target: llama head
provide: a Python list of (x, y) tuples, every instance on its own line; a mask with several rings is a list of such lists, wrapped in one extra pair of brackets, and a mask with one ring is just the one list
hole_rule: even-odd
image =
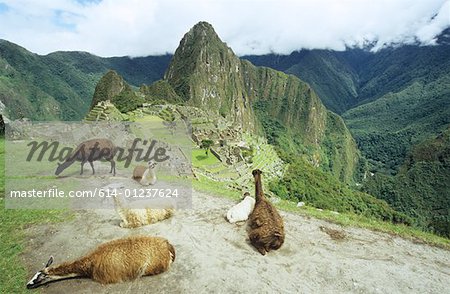
[(44, 268), (36, 273), (31, 280), (27, 283), (26, 288), (31, 289), (36, 288), (53, 280), (52, 276), (48, 274), (48, 270), (49, 266), (53, 263), (53, 257), (51, 256)]
[(55, 175), (59, 175), (63, 170), (62, 165), (61, 163), (57, 163), (57, 167), (55, 171)]
[(74, 162), (66, 161), (62, 163), (57, 163), (58, 166), (57, 167), (55, 171), (55, 175), (58, 175), (73, 163)]
[(150, 161), (148, 162), (148, 166), (150, 169), (154, 169), (156, 167), (157, 163), (158, 162), (154, 162)]
[(255, 176), (263, 174), (262, 173), (262, 171), (258, 169), (256, 169), (252, 171), (252, 174), (255, 178)]

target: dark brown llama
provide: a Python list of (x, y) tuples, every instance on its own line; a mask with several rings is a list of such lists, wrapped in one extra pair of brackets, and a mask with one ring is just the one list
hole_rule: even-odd
[(58, 163), (58, 166), (55, 172), (55, 175), (59, 175), (63, 171), (70, 166), (76, 161), (81, 162), (81, 169), (80, 176), (83, 172), (84, 163), (89, 162), (91, 166), (93, 174), (95, 174), (94, 166), (93, 161), (101, 160), (103, 159), (111, 162), (111, 167), (110, 173), (112, 173), (115, 177), (115, 164), (114, 157), (115, 147), (111, 140), (101, 138), (103, 139), (91, 139), (80, 143), (77, 147), (65, 161), (61, 163)]
[(255, 182), (255, 193), (256, 201), (254, 209), (249, 218), (249, 238), (252, 245), (263, 255), (264, 255), (271, 250), (276, 250), (280, 248), (284, 242), (285, 234), (283, 220), (276, 209), (265, 197), (262, 188), (261, 176), (262, 172), (258, 169), (252, 171)]

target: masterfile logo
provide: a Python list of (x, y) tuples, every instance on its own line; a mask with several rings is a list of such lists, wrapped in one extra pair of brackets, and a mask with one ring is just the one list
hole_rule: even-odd
[(118, 123), (108, 122), (89, 123), (67, 122), (10, 122), (6, 131), (5, 154), (5, 191), (7, 208), (31, 208), (35, 209), (64, 208), (82, 209), (91, 208), (114, 208), (114, 198), (127, 198), (130, 207), (167, 207), (169, 202), (171, 207), (184, 208), (190, 207), (191, 201), (193, 172), (191, 165), (191, 154), (192, 144), (190, 131), (179, 122), (168, 127), (164, 124), (123, 122)]

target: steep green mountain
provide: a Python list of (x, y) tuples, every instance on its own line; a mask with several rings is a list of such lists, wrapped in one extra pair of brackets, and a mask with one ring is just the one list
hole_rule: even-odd
[[(90, 99), (87, 95), (83, 97), (82, 94), (89, 94), (83, 88), (77, 93), (71, 86), (77, 83), (88, 84), (90, 80), (83, 76), (76, 76), (69, 74), (74, 79), (69, 82), (60, 76), (65, 75), (64, 68), (61, 68), (63, 74), (57, 74), (58, 66), (52, 67), (48, 66), (47, 60), (29, 52), (24, 49), (6, 41), (0, 41), (0, 100), (6, 105), (6, 116), (13, 118), (28, 117), (34, 119), (62, 119), (69, 120), (76, 117), (80, 117), (87, 111), (87, 104)], [(90, 86), (94, 86), (94, 80)]]
[(153, 103), (160, 102), (179, 103), (183, 102), (182, 98), (178, 95), (166, 80), (160, 80), (150, 85), (142, 85), (140, 88), (140, 92), (144, 95), (146, 100)]
[(32, 53), (21, 47), (4, 40), (0, 40), (0, 99), (6, 106), (6, 116), (12, 118), (28, 117), (34, 120), (51, 120), (55, 119), (72, 120), (79, 120), (85, 116), (89, 108), (96, 83), (109, 69), (113, 69), (120, 73), (132, 86), (139, 86), (144, 83), (150, 83), (162, 77), (170, 59), (170, 55), (136, 58), (123, 57), (105, 58), (98, 57), (84, 52), (56, 52), (43, 56)]
[(196, 25), (183, 37), (165, 74), (165, 79), (172, 87), (179, 97), (189, 105), (198, 107), (212, 113), (221, 115), (250, 132), (263, 133), (286, 154), (305, 155), (309, 161), (327, 171), (331, 171), (336, 177), (346, 182), (351, 182), (357, 168), (359, 157), (355, 143), (340, 117), (327, 110), (310, 86), (296, 77), (265, 67), (256, 67), (246, 60), (240, 60), (226, 44), (221, 41), (210, 24), (201, 22)]
[(338, 52), (327, 50), (303, 50), (286, 56), (272, 54), (261, 56), (244, 56), (243, 58), (247, 59), (256, 65), (268, 66), (275, 69), (280, 70), (298, 77), (311, 85), (311, 86), (318, 94), (324, 104), (331, 110), (339, 114), (350, 108), (354, 105), (358, 95), (359, 85), (359, 78), (356, 70), (343, 55)]
[(245, 69), (240, 60), (226, 44), (221, 41), (211, 25), (205, 22), (200, 22), (191, 29), (182, 39), (166, 72), (164, 77), (180, 97), (189, 104), (225, 117), (248, 130), (255, 130), (253, 111), (250, 104), (250, 99), (245, 89), (243, 72)]
[(392, 207), (412, 217), (416, 225), (425, 229), (433, 231), (444, 236), (450, 237), (450, 127), (436, 137), (432, 139), (424, 141), (413, 148), (409, 153), (399, 172), (396, 176), (390, 176), (381, 174), (377, 174), (369, 179), (363, 188), (367, 192), (387, 201)]
[(143, 97), (138, 96), (131, 87), (130, 85), (125, 82), (123, 78), (114, 71), (111, 70), (103, 76), (98, 83), (95, 89), (92, 101), (91, 108), (95, 106), (101, 101), (106, 101), (108, 100), (115, 105), (116, 105), (118, 110), (125, 113), (126, 112), (133, 110), (142, 105), (144, 101)]

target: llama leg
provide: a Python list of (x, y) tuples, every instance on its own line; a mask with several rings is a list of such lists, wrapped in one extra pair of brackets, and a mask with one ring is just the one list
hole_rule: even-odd
[(264, 247), (257, 247), (256, 250), (257, 248), (258, 252), (262, 254), (263, 255), (265, 255), (267, 251)]
[(83, 169), (85, 162), (86, 161), (82, 161), (81, 164), (81, 170), (80, 175), (84, 174), (83, 173)]
[(89, 161), (90, 165), (91, 165), (92, 171), (93, 173), (91, 174), (95, 174), (94, 166), (92, 161)]
[(115, 161), (113, 160), (109, 161), (111, 162), (111, 168), (110, 173), (114, 173), (113, 174), (114, 177), (116, 173), (115, 165)]

